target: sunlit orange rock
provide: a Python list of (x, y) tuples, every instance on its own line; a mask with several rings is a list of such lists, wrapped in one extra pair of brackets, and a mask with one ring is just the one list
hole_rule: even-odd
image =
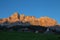
[(28, 22), (32, 25), (38, 25), (47, 27), (54, 26), (57, 24), (57, 21), (51, 18), (44, 16), (46, 17), (37, 18), (34, 16), (26, 16), (23, 14), (19, 15), (18, 12), (15, 12), (14, 14), (7, 18), (0, 19), (0, 23), (3, 23), (7, 21), (11, 23), (13, 23), (17, 21), (20, 21), (25, 23)]
[(33, 25), (37, 25), (35, 26), (39, 25), (39, 21), (35, 19), (31, 22), (29, 22)]
[(22, 14), (20, 16), (20, 21), (22, 21), (23, 22), (25, 18), (25, 16), (26, 15)]
[(4, 19), (0, 19), (0, 23), (3, 23), (9, 20), (6, 18), (2, 18)]
[(24, 20), (28, 22), (29, 22), (33, 19), (30, 19), (33, 17), (29, 16), (26, 16)]
[(53, 26), (57, 24), (57, 21), (51, 18), (47, 17), (41, 17), (39, 20), (41, 26), (46, 26), (44, 27)]
[(15, 13), (8, 18), (8, 21), (12, 23), (18, 21), (19, 21), (20, 15), (19, 16), (18, 12)]
[(31, 16), (26, 16), (24, 20), (26, 22), (28, 22), (32, 25), (38, 25), (39, 22), (38, 21), (36, 18), (37, 17)]

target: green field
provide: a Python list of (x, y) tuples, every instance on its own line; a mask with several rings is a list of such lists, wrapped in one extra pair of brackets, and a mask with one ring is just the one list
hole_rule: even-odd
[(29, 32), (31, 33), (27, 32), (0, 32), (0, 40), (60, 40), (60, 35), (52, 34), (47, 34), (37, 33), (38, 34), (34, 33)]

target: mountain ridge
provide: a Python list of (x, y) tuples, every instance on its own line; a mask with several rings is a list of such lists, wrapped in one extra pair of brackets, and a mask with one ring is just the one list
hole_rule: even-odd
[(26, 16), (23, 14), (20, 15), (18, 12), (15, 12), (14, 14), (7, 18), (4, 18), (0, 19), (0, 24), (6, 22), (13, 23), (19, 21), (24, 23), (28, 22), (32, 25), (37, 25), (49, 27), (47, 26), (53, 26), (57, 25), (57, 21), (53, 19), (46, 16), (38, 18), (37, 18), (34, 16)]

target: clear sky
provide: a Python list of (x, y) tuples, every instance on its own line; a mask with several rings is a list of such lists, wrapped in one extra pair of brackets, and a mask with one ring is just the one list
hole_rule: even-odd
[(0, 0), (0, 18), (6, 18), (13, 14), (15, 12), (20, 12), (18, 13), (23, 14), (31, 16), (37, 16), (35, 17), (40, 18), (42, 16), (47, 16), (57, 20), (59, 24), (60, 22), (60, 0)]

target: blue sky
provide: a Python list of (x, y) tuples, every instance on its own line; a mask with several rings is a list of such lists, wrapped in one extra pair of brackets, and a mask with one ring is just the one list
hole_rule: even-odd
[(55, 19), (59, 22), (57, 23), (60, 23), (60, 0), (0, 0), (0, 18), (6, 18), (13, 14), (15, 12), (20, 12), (18, 13), (23, 14), (31, 16), (37, 16), (35, 17), (40, 18), (42, 16), (47, 16), (51, 18)]

